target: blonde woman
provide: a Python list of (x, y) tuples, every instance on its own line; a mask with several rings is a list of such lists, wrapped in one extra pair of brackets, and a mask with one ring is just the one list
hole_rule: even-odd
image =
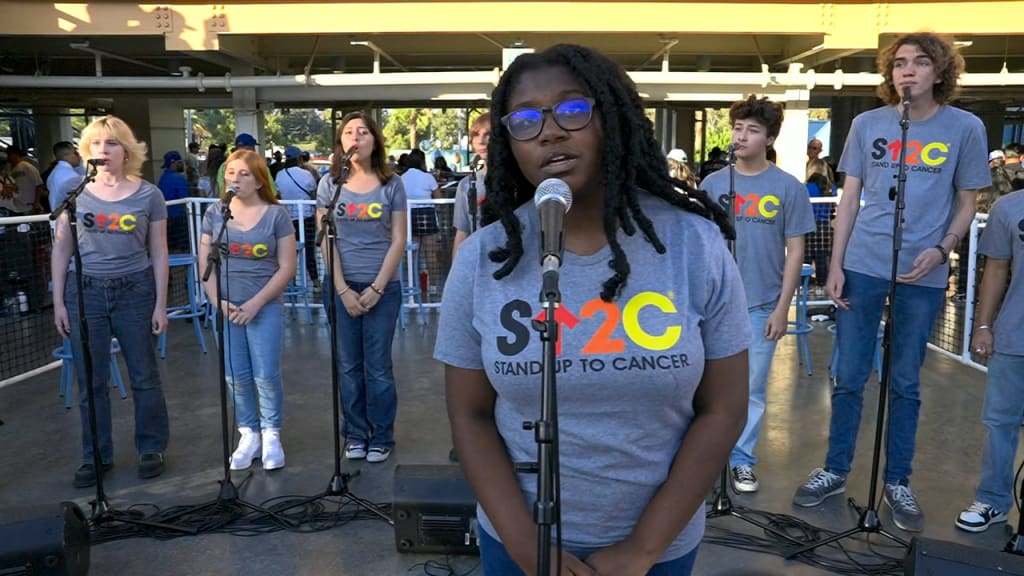
[(141, 479), (159, 476), (164, 470), (163, 453), (168, 445), (168, 415), (155, 356), (153, 337), (167, 328), (168, 249), (166, 239), (166, 206), (160, 189), (140, 177), (147, 150), (144, 143), (137, 141), (130, 127), (118, 117), (106, 116), (92, 123), (81, 132), (79, 151), (84, 160), (103, 160), (96, 177), (77, 198), (78, 240), (83, 270), (68, 270), (74, 246), (66, 213), (57, 222), (51, 265), (55, 324), (62, 337), (71, 338), (74, 364), (79, 384), (83, 462), (74, 475), (74, 487), (83, 488), (96, 484), (92, 442), (88, 421), (88, 401), (84, 384), (87, 380), (83, 346), (79, 329), (83, 311), (79, 309), (75, 274), (80, 273), (92, 363), (92, 384), (96, 406), (98, 441), (103, 473), (113, 465), (113, 445), (108, 383), (110, 362), (108, 344), (112, 336), (118, 338), (129, 373), (135, 414), (135, 446), (140, 455), (138, 474)]

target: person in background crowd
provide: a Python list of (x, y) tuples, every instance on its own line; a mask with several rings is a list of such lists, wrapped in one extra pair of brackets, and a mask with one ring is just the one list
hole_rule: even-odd
[[(167, 202), (190, 197), (190, 191), (187, 180), (183, 174), (185, 167), (184, 161), (178, 151), (169, 151), (163, 156), (162, 174), (158, 182), (158, 186)], [(175, 252), (185, 252), (189, 251), (188, 228), (185, 204), (167, 205), (167, 241), (169, 249)]]
[[(474, 153), (474, 159), (471, 163), (472, 173), (461, 180), (456, 188), (453, 224), (455, 231), (452, 250), (452, 258), (453, 262), (461, 243), (478, 227), (482, 215), (481, 208), (487, 194), (485, 185), (487, 170), (488, 146), (492, 129), (490, 112), (484, 112), (475, 118), (471, 124), (469, 134), (471, 147)], [(476, 203), (475, 223), (471, 219), (468, 197), (471, 183), (475, 183)]]
[[(584, 319), (573, 329), (561, 331), (558, 379), (562, 548), (553, 550), (553, 564), (560, 559), (563, 575), (690, 575), (704, 528), (704, 499), (743, 427), (746, 409), (746, 349), (751, 339), (739, 274), (721, 236), (732, 231), (725, 213), (701, 190), (676, 191), (682, 183), (672, 179), (634, 84), (619, 65), (589, 48), (563, 44), (517, 58), (502, 75), (490, 105), (494, 127), (489, 146), (485, 226), (462, 243), (445, 289), (435, 358), (444, 363), (449, 419), (461, 466), (479, 501), (481, 566), (485, 575), (533, 574), (537, 565), (537, 530), (529, 512), (536, 495), (536, 476), (517, 474), (512, 463), (536, 459), (537, 443), (520, 425), (540, 413), (537, 375), (516, 368), (541, 359), (542, 343), (529, 324), (539, 309), (536, 299), (541, 283), (540, 221), (533, 200), (537, 186), (547, 178), (560, 178), (571, 191), (573, 204), (564, 221), (565, 249), (560, 271), (561, 305)], [(617, 335), (601, 344), (590, 339), (610, 313), (653, 302), (666, 313), (646, 316), (645, 332), (658, 341)], [(610, 366), (652, 354), (654, 349), (667, 361), (629, 380)], [(642, 387), (629, 384), (642, 377)]]
[(708, 175), (729, 165), (729, 162), (724, 151), (719, 147), (715, 145), (710, 152), (706, 161), (701, 164), (699, 178), (702, 182)]
[[(392, 364), (392, 341), (401, 303), (398, 268), (405, 252), (407, 241), (406, 219), (407, 201), (402, 179), (387, 168), (384, 137), (376, 122), (365, 112), (352, 112), (343, 117), (337, 133), (330, 176), (320, 180), (317, 196), (317, 226), (329, 207), (337, 186), (341, 186), (339, 200), (331, 215), (337, 227), (334, 250), (334, 276), (324, 280), (324, 298), (335, 298), (336, 346), (344, 417), (345, 455), (348, 459), (364, 459), (373, 464), (386, 461), (394, 449), (394, 424), (397, 408), (397, 395)], [(347, 181), (340, 182), (344, 151), (352, 152)], [(321, 247), (326, 269), (329, 270), (328, 236)]]
[(207, 159), (206, 174), (210, 184), (209, 193), (209, 197), (219, 197), (222, 191), (221, 184), (219, 176), (222, 165), (226, 157), (225, 152), (227, 146), (214, 145), (210, 145), (208, 149)]
[(302, 151), (300, 157), (299, 166), (310, 173), (316, 183), (318, 183), (321, 177), (321, 173), (316, 168), (311, 161), (311, 156), (309, 151)]
[(201, 161), (198, 155), (200, 147), (198, 142), (190, 142), (187, 148), (187, 152), (185, 158), (185, 174), (191, 195), (197, 195), (199, 180), (201, 173)]
[(804, 235), (816, 229), (806, 188), (795, 178), (768, 160), (767, 154), (781, 131), (784, 114), (782, 105), (752, 95), (732, 104), (729, 113), (732, 130), (731, 146), (735, 154), (735, 166), (712, 173), (702, 183), (702, 188), (722, 206), (729, 206), (730, 170), (734, 170), (735, 199), (733, 207), (736, 232), (735, 255), (746, 296), (747, 315), (753, 337), (748, 350), (749, 397), (746, 426), (730, 456), (731, 481), (736, 492), (757, 492), (760, 484), (753, 470), (758, 458), (754, 455), (766, 406), (766, 389), (777, 342), (786, 335), (791, 301), (800, 281), (805, 249)]
[[(217, 293), (217, 278), (211, 277), (203, 285), (210, 302), (217, 302), (217, 311), (225, 318), (225, 363), (227, 370), (227, 381), (234, 405), (240, 434), (238, 446), (230, 458), (230, 469), (236, 470), (248, 469), (255, 458), (261, 458), (264, 470), (275, 470), (285, 466), (286, 460), (281, 441), (283, 418), (283, 387), (280, 367), (283, 342), (283, 306), (281, 295), (296, 273), (296, 255), (294, 233), (288, 212), (271, 192), (269, 171), (262, 157), (249, 149), (238, 149), (225, 162), (225, 180), (236, 192), (229, 205), (232, 217), (228, 224), (226, 249), (220, 270), (222, 294)], [(204, 273), (208, 254), (224, 223), (223, 206), (230, 199), (225, 195), (205, 212), (199, 251), (199, 260)]]
[[(826, 284), (831, 258), (831, 240), (832, 236), (831, 223), (835, 205), (831, 203), (814, 203), (813, 208), (816, 230), (808, 236), (805, 263), (813, 263), (815, 268), (814, 277), (816, 296), (820, 296)], [(834, 197), (834, 184), (830, 179), (831, 171), (824, 159), (813, 159), (807, 163), (805, 185), (810, 198)]]
[[(168, 415), (155, 353), (153, 335), (159, 335), (167, 329), (168, 252), (166, 238), (166, 205), (158, 187), (140, 178), (141, 168), (146, 159), (146, 144), (137, 141), (130, 127), (116, 116), (105, 116), (89, 124), (81, 133), (79, 151), (84, 160), (101, 159), (106, 163), (97, 168), (97, 180), (89, 184), (76, 202), (79, 219), (79, 248), (83, 270), (69, 271), (74, 245), (66, 212), (57, 220), (51, 264), (54, 319), (58, 334), (72, 341), (73, 361), (78, 381), (83, 463), (75, 473), (73, 485), (78, 489), (95, 485), (97, 475), (107, 472), (114, 463), (112, 427), (109, 397), (110, 357), (109, 344), (112, 336), (118, 339), (130, 378), (135, 420), (135, 447), (140, 455), (137, 473), (140, 478), (152, 478), (163, 474), (169, 434)], [(95, 470), (88, 414), (87, 377), (80, 328), (83, 313), (87, 319), (98, 437), (96, 441), (102, 463), (101, 470)], [(81, 275), (85, 310), (79, 309), (76, 273)]]
[(434, 175), (436, 180), (440, 182), (446, 182), (451, 179), (454, 175), (443, 155), (438, 154), (434, 159)]
[(982, 532), (995, 523), (1006, 522), (1009, 512), (1015, 505), (1014, 465), (1024, 403), (1024, 341), (1019, 328), (1024, 324), (1024, 209), (1024, 191), (1018, 190), (997, 200), (993, 206), (977, 251), (986, 258), (979, 291), (980, 295), (975, 313), (971, 347), (973, 353), (988, 360), (986, 395), (982, 420), (986, 429), (986, 439), (981, 458), (981, 472), (973, 503), (960, 513), (955, 522), (956, 527), (969, 532)]
[(669, 170), (670, 177), (686, 182), (690, 187), (697, 187), (696, 178), (688, 164), (688, 157), (685, 151), (678, 149), (673, 149), (667, 155)]
[(37, 168), (27, 160), (25, 153), (21, 148), (15, 145), (9, 145), (6, 150), (8, 161), (6, 169), (0, 176), (0, 217), (9, 216), (23, 216), (32, 214), (36, 210), (42, 211), (42, 199), (47, 195), (44, 183)]
[[(241, 133), (236, 137), (235, 144), (235, 148), (232, 152), (241, 149), (255, 151), (258, 143), (254, 137), (247, 133)], [(218, 189), (222, 195), (226, 189), (224, 186), (224, 178), (225, 164), (220, 164), (217, 180), (218, 184)], [(271, 191), (275, 197), (280, 197), (274, 184), (273, 180), (271, 180)]]
[[(316, 200), (317, 179), (299, 164), (303, 153), (297, 147), (289, 146), (284, 151), (284, 165), (275, 178), (275, 184), (283, 200)], [(296, 240), (299, 241), (299, 227), (298, 222), (301, 213), (304, 238), (304, 255), (306, 270), (315, 288), (319, 289), (320, 281), (317, 267), (315, 239), (316, 231), (316, 221), (314, 217), (315, 205), (287, 206), (295, 231)]]
[(50, 211), (56, 210), (64, 200), (81, 182), (84, 177), (76, 170), (82, 163), (82, 158), (73, 143), (66, 141), (60, 141), (53, 146), (53, 152), (56, 162), (46, 180), (46, 187), (49, 193), (49, 205)]
[[(925, 517), (910, 485), (920, 404), (920, 373), (932, 327), (943, 301), (949, 274), (948, 255), (967, 233), (975, 212), (977, 191), (992, 183), (986, 163), (984, 126), (978, 117), (951, 105), (965, 63), (950, 40), (929, 32), (904, 34), (878, 53), (878, 69), (884, 80), (877, 92), (888, 105), (859, 115), (853, 121), (839, 167), (846, 177), (834, 228), (834, 243), (826, 290), (836, 306), (837, 344), (840, 359), (832, 401), (831, 425), (825, 466), (814, 470), (794, 494), (794, 505), (810, 507), (845, 491), (847, 476), (851, 469), (861, 417), (864, 387), (871, 373), (877, 333), (892, 281), (897, 282), (887, 326), (892, 328), (891, 375), (884, 480), (884, 502), (891, 511), (894, 524), (906, 531), (921, 531)], [(924, 143), (941, 142), (945, 151), (932, 171), (911, 171), (905, 187), (906, 206), (897, 277), (892, 280), (894, 202), (889, 197), (898, 169), (899, 151), (890, 144), (884, 164), (873, 157), (880, 142), (900, 143), (903, 91), (910, 91), (908, 139)]]
[(269, 166), (270, 173), (272, 178), (276, 179), (277, 174), (284, 166), (284, 161), (282, 151), (276, 150), (272, 153), (273, 161)]

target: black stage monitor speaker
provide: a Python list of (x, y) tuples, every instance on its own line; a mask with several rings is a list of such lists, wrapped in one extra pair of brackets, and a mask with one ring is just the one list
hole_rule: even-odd
[(914, 538), (905, 561), (905, 576), (1024, 576), (1024, 557), (999, 551), (985, 550), (954, 543), (923, 538)]
[(81, 509), (72, 502), (62, 502), (60, 513), (47, 517), (28, 520), (0, 526), (0, 576), (87, 576), (89, 569), (90, 556), (89, 549), (89, 530), (88, 523)]
[(478, 554), (476, 515), (476, 499), (468, 483), (457, 465), (397, 465), (394, 474), (393, 512), (396, 548), (400, 552), (461, 554)]

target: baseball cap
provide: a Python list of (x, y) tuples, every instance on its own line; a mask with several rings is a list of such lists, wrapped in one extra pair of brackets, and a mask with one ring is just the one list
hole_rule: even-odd
[(989, 157), (989, 161), (1000, 159), (1005, 159), (1005, 155), (1003, 151), (998, 149), (990, 152)]
[(168, 168), (175, 163), (181, 161), (182, 157), (178, 151), (173, 150), (164, 154), (163, 159), (164, 159), (162, 168), (163, 167), (164, 169)]
[(688, 157), (685, 151), (678, 149), (673, 149), (667, 154), (667, 158), (675, 161), (684, 163), (688, 161)]
[(242, 133), (237, 136), (235, 142), (235, 147), (255, 147), (257, 144), (257, 140), (251, 135), (247, 133)]
[(300, 158), (302, 153), (300, 149), (294, 146), (289, 146), (284, 149), (284, 156), (287, 158), (293, 158), (297, 159)]

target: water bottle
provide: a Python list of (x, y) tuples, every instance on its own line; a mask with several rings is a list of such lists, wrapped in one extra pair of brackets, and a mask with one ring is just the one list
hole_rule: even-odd
[(26, 294), (23, 290), (19, 290), (16, 297), (18, 306), (19, 313), (24, 314), (29, 312), (29, 303), (28, 298)]

